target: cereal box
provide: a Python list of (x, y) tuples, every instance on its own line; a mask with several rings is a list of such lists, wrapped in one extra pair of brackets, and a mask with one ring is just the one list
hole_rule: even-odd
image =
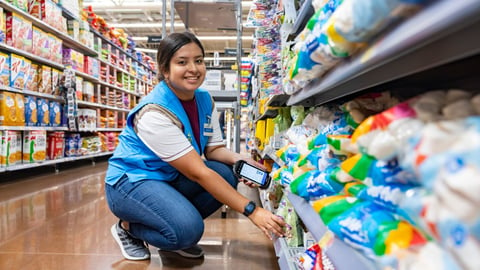
[(19, 147), (21, 150), (21, 142), (19, 145), (17, 138), (22, 134), (18, 131), (14, 131), (8, 130), (3, 132), (1, 140), (2, 140), (0, 152), (0, 162), (3, 167), (14, 165), (19, 163), (18, 151)]
[(28, 1), (26, 0), (11, 0), (6, 2), (9, 2), (14, 6), (26, 12), (28, 12)]
[(33, 163), (46, 160), (46, 130), (33, 130), (31, 131), (24, 131), (23, 148), (23, 163)]
[(32, 64), (31, 60), (27, 59), (28, 58), (23, 58), (23, 62), (21, 66), (21, 74), (23, 74), (23, 78), (24, 80), (22, 89), (27, 89), (27, 85), (29, 84), (29, 75)]
[(84, 81), (83, 84), (83, 90), (82, 88), (83, 94), (83, 100), (89, 102), (94, 102), (94, 87), (93, 83), (92, 83), (88, 81)]
[(41, 19), (41, 5), (40, 1), (34, 0), (28, 0), (28, 13), (33, 16), (37, 18)]
[(9, 86), (10, 84), (10, 56), (7, 54), (0, 52), (0, 87), (5, 86)]
[(14, 93), (3, 91), (4, 92), (0, 92), (0, 125), (11, 126), (12, 126), (16, 125), (17, 121), (17, 109), (15, 105), (15, 93)]
[(61, 122), (61, 105), (59, 102), (53, 101), (49, 101), (49, 105), (50, 121), (50, 126), (56, 126), (54, 127), (60, 126)]
[(16, 115), (16, 123), (15, 125), (19, 126), (23, 126), (25, 125), (25, 121), (24, 98), (23, 94), (17, 93), (15, 93), (15, 97)]
[(32, 91), (38, 91), (38, 64), (32, 63), (31, 62), (30, 68), (29, 68), (27, 73), (25, 85), (25, 89)]
[(91, 131), (96, 129), (97, 117), (97, 111), (92, 109), (78, 109), (78, 124), (79, 130), (84, 131)]
[(49, 104), (48, 100), (42, 98), (38, 98), (37, 101), (37, 126), (48, 126), (50, 123)]
[(48, 66), (42, 65), (43, 66), (39, 66), (38, 70), (39, 82), (38, 91), (41, 93), (50, 93), (52, 88), (51, 73), (52, 68)]
[(0, 7), (0, 15), (1, 13), (0, 20), (0, 43), (4, 43), (6, 39), (6, 28), (4, 12), (3, 8)]
[(48, 34), (36, 27), (34, 25), (32, 28), (32, 44), (33, 44), (32, 48), (32, 52), (34, 55), (48, 59), (49, 52), (48, 51)]
[(76, 96), (78, 100), (83, 100), (83, 78), (78, 76), (75, 76)]
[(24, 62), (24, 57), (22, 57), (18, 55), (12, 53), (10, 56), (10, 86), (18, 89), (22, 89), (23, 90), (25, 86), (25, 78), (26, 76), (24, 66), (23, 68)]
[(72, 133), (65, 136), (65, 156), (68, 157), (78, 156), (79, 154), (78, 152), (80, 140), (80, 134), (76, 133)]
[(99, 64), (98, 59), (88, 56), (84, 56), (84, 72), (98, 79), (99, 77)]
[(37, 124), (37, 116), (38, 118), (37, 112), (37, 108), (36, 97), (30, 96), (25, 96), (24, 104), (25, 114), (25, 125), (28, 126), (36, 126)]
[(7, 11), (6, 14), (6, 38), (7, 44), (15, 48), (27, 51), (31, 51), (32, 41), (32, 22), (15, 13)]
[(74, 20), (68, 20), (67, 25), (68, 31), (68, 35), (74, 39), (74, 40), (78, 40), (79, 38), (79, 31), (80, 25), (78, 20), (72, 19)]
[(22, 132), (20, 131), (16, 131), (16, 143), (15, 154), (15, 158), (16, 162), (14, 163), (22, 163), (22, 149)]
[(5, 167), (6, 165), (6, 158), (4, 153), (6, 153), (6, 151), (4, 151), (4, 146), (6, 143), (6, 131), (2, 130), (0, 130), (0, 168)]
[(48, 36), (49, 55), (48, 59), (52, 61), (57, 63), (62, 64), (62, 41), (54, 35), (49, 33)]
[(60, 95), (60, 74), (60, 70), (54, 68), (53, 67), (51, 71), (52, 85), (52, 89), (51, 94), (54, 95)]
[(47, 135), (47, 153), (48, 159), (52, 160), (56, 159), (63, 158), (65, 146), (65, 142), (64, 137), (65, 137), (65, 133), (60, 131), (55, 131), (57, 132), (49, 132)]

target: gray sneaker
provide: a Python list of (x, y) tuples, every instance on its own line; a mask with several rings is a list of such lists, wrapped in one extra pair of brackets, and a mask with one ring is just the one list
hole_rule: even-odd
[(179, 255), (183, 257), (190, 258), (201, 258), (204, 256), (204, 252), (202, 248), (200, 246), (196, 245), (193, 246), (185, 249), (179, 250), (170, 251), (178, 254)]
[(118, 244), (124, 257), (130, 260), (145, 260), (150, 258), (150, 252), (148, 248), (142, 240), (135, 238), (131, 235), (124, 229), (120, 225), (121, 221), (118, 222), (111, 227), (111, 232), (114, 238)]

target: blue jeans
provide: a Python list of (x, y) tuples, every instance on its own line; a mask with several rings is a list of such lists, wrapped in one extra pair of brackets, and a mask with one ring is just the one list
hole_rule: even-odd
[[(220, 208), (222, 204), (197, 183), (181, 175), (171, 182), (147, 180), (131, 183), (125, 174), (122, 179), (112, 186), (107, 184), (105, 188), (107, 202), (114, 215), (121, 219), (130, 223), (129, 232), (135, 237), (141, 239), (158, 248), (165, 250), (175, 250), (187, 248), (197, 244), (204, 232), (204, 225), (203, 220)], [(215, 161), (205, 161), (206, 165), (224, 178), (232, 187), (236, 188), (238, 183), (231, 166)]]

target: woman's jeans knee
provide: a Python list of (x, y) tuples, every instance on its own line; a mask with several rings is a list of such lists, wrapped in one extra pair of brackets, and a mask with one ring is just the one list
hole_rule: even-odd
[[(106, 196), (109, 207), (117, 217), (130, 223), (130, 233), (136, 237), (144, 240), (150, 244), (162, 249), (169, 250), (183, 249), (198, 243), (204, 231), (203, 219), (207, 217), (220, 208), (222, 204), (206, 191), (198, 184), (181, 175), (172, 182), (148, 180), (131, 183), (126, 175), (114, 186), (106, 185)], [(231, 185), (235, 188), (238, 182), (234, 175), (231, 167), (222, 163), (213, 161), (205, 161), (206, 165), (218, 173)]]

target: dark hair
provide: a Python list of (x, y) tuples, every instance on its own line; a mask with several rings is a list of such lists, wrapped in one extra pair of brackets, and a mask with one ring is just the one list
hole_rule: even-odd
[(168, 71), (170, 67), (170, 61), (173, 56), (179, 49), (185, 45), (193, 42), (197, 44), (200, 48), (204, 57), (205, 55), (204, 47), (195, 35), (189, 32), (184, 32), (182, 33), (172, 33), (162, 39), (159, 45), (157, 55), (158, 73), (158, 77), (160, 81), (164, 80), (163, 73), (164, 71)]

